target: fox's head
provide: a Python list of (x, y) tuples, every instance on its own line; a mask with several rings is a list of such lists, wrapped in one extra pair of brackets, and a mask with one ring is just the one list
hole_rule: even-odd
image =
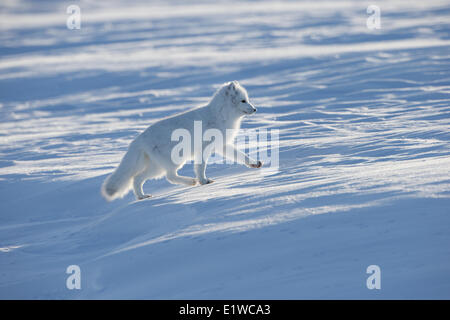
[(248, 94), (244, 87), (243, 87), (236, 81), (232, 81), (224, 84), (220, 91), (221, 91), (227, 101), (228, 100), (230, 102), (229, 105), (230, 108), (235, 108), (236, 111), (244, 115), (249, 114), (255, 113), (257, 111), (255, 107), (249, 102)]

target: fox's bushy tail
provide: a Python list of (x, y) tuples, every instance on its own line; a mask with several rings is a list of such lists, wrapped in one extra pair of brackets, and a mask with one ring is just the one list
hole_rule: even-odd
[(145, 169), (144, 153), (135, 146), (131, 144), (127, 152), (114, 172), (106, 178), (101, 188), (101, 192), (104, 198), (109, 201), (122, 197), (128, 193), (131, 187), (135, 175)]

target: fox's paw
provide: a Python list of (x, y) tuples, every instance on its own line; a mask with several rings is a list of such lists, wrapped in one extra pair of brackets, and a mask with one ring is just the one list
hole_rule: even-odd
[(261, 167), (263, 163), (261, 161), (257, 161), (257, 163), (255, 164), (249, 164), (249, 167), (254, 168), (259, 168)]
[(199, 180), (199, 184), (201, 185), (210, 184), (214, 182), (214, 180), (210, 179), (207, 179), (203, 180)]
[(145, 195), (138, 197), (137, 201), (138, 200), (141, 200), (153, 197), (149, 194), (145, 194)]

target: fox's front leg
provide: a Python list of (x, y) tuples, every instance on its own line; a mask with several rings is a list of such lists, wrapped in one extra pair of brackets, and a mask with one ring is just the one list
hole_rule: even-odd
[(259, 168), (264, 164), (260, 161), (255, 160), (246, 154), (237, 149), (232, 145), (228, 144), (224, 147), (222, 155), (229, 159), (245, 165), (252, 168)]
[(208, 179), (206, 176), (206, 172), (207, 158), (205, 159), (201, 159), (201, 160), (197, 158), (198, 162), (202, 161), (200, 162), (202, 163), (194, 163), (194, 170), (196, 177), (201, 185), (208, 184), (209, 184), (215, 181), (214, 180)]

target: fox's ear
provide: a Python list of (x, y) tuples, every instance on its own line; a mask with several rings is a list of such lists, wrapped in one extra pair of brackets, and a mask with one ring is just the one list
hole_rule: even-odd
[(231, 81), (229, 84), (229, 88), (233, 89), (237, 89), (238, 85), (239, 85), (238, 81), (234, 80), (235, 81)]
[(236, 86), (234, 82), (229, 82), (226, 88), (225, 93), (227, 96), (231, 94), (234, 94), (236, 91)]

